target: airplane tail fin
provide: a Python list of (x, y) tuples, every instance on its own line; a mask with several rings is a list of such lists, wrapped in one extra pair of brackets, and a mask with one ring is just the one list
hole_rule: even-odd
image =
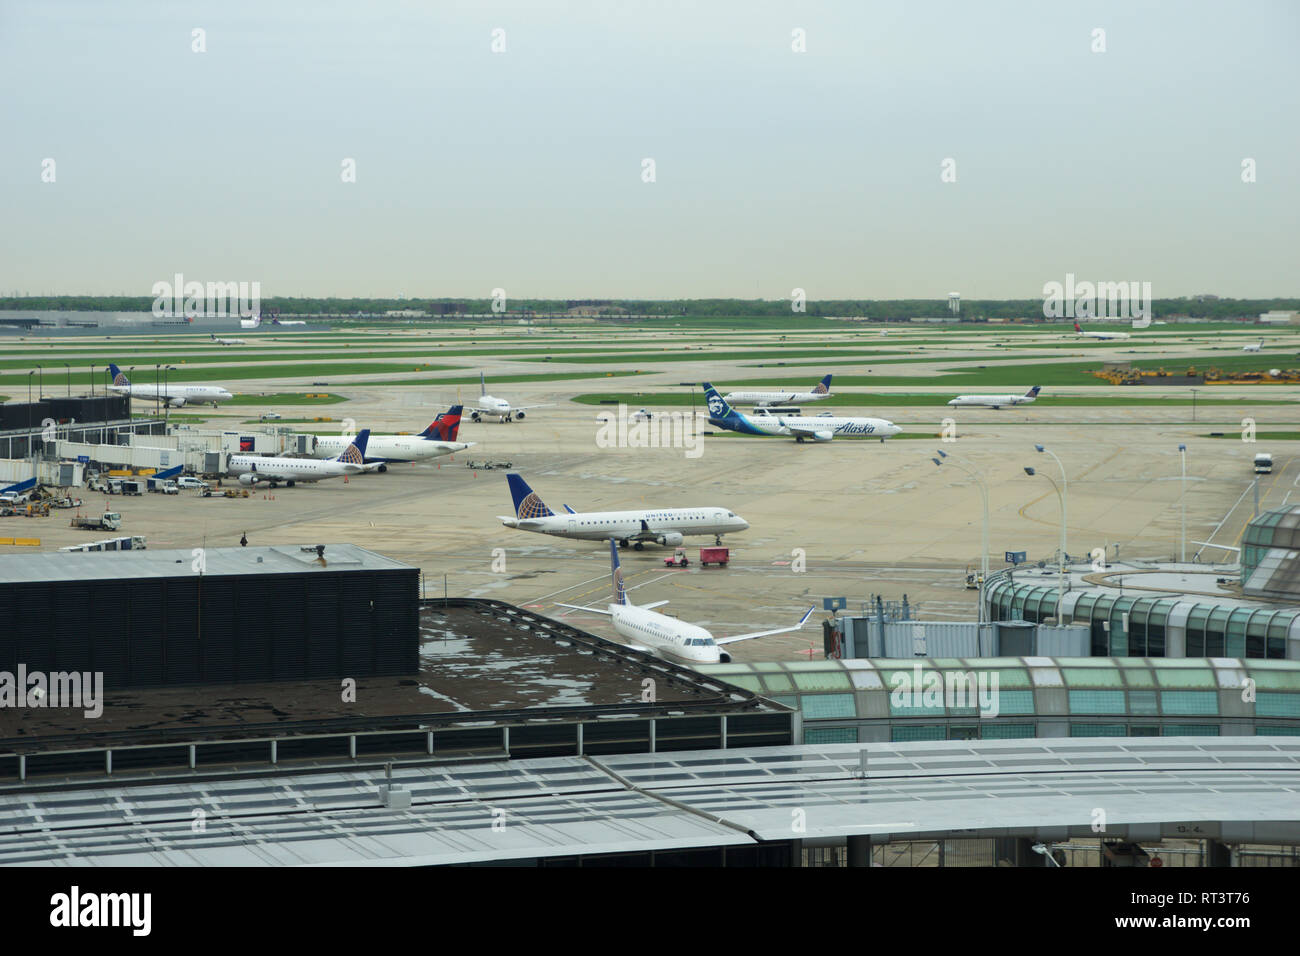
[(517, 518), (521, 519), (547, 517), (553, 516), (553, 512), (544, 504), (540, 498), (517, 473), (508, 473), (507, 478)]
[(726, 401), (716, 390), (711, 383), (705, 382), (703, 386), (709, 413), (710, 421), (720, 424), (726, 423), (737, 419), (737, 414)]
[(832, 377), (832, 374), (827, 374), (819, 383), (812, 388), (813, 394), (829, 394)]
[(1026, 397), (1032, 398), (1036, 398), (1040, 391), (1041, 387), (1036, 385), (1031, 388), (1026, 394)]
[(485, 379), (485, 375), (481, 370), (480, 375), (480, 382), (481, 388), (480, 395), (485, 397), (486, 393)]
[(129, 380), (123, 371), (117, 365), (110, 363), (108, 367), (109, 374), (112, 376), (112, 385), (117, 386), (123, 386), (130, 385)]
[(618, 554), (618, 547), (614, 538), (609, 540), (611, 559), (611, 570), (613, 585), (613, 603), (624, 605), (629, 603), (626, 592)]
[(1074, 331), (1079, 332), (1083, 331), (1076, 320), (1073, 325)]
[(352, 441), (335, 460), (342, 463), (360, 465), (364, 464), (365, 453), (370, 433), (370, 429), (362, 429)]
[(450, 442), (456, 440), (464, 406), (454, 405), (446, 412), (438, 414), (435, 419), (419, 436), (424, 439), (446, 441)]

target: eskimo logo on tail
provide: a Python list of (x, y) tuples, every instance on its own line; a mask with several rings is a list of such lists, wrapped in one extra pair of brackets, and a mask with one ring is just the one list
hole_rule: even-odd
[(812, 389), (812, 394), (828, 394), (829, 392), (832, 375), (828, 374), (816, 385)]
[(732, 413), (730, 406), (715, 390), (711, 383), (703, 383), (710, 417), (716, 419), (724, 419)]

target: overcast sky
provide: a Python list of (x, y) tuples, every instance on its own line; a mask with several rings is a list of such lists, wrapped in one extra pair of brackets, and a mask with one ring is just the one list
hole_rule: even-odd
[[(348, 3), (0, 0), (0, 294), (142, 294), (179, 271), (189, 280), (260, 281), (263, 295), (486, 296), (498, 286), (514, 297), (786, 297), (798, 286), (811, 298), (1037, 297), (1049, 280), (1150, 281), (1155, 298), (1206, 292), (1234, 296), (1300, 295), (1300, 5), (1287, 0), (1207, 3), (873, 2), (356, 2)], [(342, 182), (344, 160), (355, 160), (356, 182)], [(956, 182), (942, 182), (945, 159), (955, 160)], [(1244, 159), (1254, 160), (1256, 182), (1242, 182)], [(505, 52), (493, 53), (493, 30), (504, 30)], [(805, 30), (806, 52), (793, 51), (795, 29)], [(655, 182), (643, 182), (643, 160), (653, 159)], [(193, 52), (195, 28), (203, 29), (206, 52)]]

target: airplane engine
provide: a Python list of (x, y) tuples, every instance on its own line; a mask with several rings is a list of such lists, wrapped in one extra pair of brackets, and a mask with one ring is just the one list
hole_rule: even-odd
[(669, 547), (678, 547), (682, 545), (684, 539), (682, 534), (678, 533), (670, 533), (661, 535), (657, 538), (657, 542), (661, 545)]
[(522, 411), (518, 411), (514, 413), (517, 420), (523, 420), (525, 417), (525, 413)]
[(731, 658), (730, 654), (723, 650), (719, 650), (719, 659), (720, 663), (731, 663)]
[(242, 484), (251, 486), (257, 484), (261, 479), (261, 477), (255, 473), (244, 473), (239, 476), (239, 482)]
[(170, 398), (166, 403), (171, 407), (183, 407), (186, 403), (185, 398)]
[(825, 431), (819, 431), (813, 433), (814, 440), (820, 442), (828, 442), (833, 440), (833, 432)]

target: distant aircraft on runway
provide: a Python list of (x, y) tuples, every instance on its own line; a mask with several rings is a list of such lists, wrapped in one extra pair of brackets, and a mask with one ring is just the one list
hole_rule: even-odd
[(1260, 352), (1263, 344), (1263, 339), (1261, 338), (1258, 343), (1245, 345), (1241, 350), (1248, 352)]
[(1129, 333), (1110, 331), (1086, 331), (1082, 329), (1077, 321), (1074, 324), (1074, 331), (1080, 336), (1100, 340), (1121, 340), (1131, 338)]
[(707, 629), (652, 610), (669, 602), (660, 601), (640, 606), (631, 603), (627, 596), (615, 541), (611, 538), (609, 542), (614, 595), (606, 609), (558, 603), (557, 606), (609, 616), (615, 631), (621, 636), (637, 643), (631, 645), (633, 649), (647, 651), (676, 662), (691, 665), (730, 662), (730, 655), (720, 650), (720, 646), (740, 641), (796, 631), (804, 626), (815, 609), (811, 606), (796, 625), (715, 639)]
[(240, 345), (245, 345), (246, 343), (245, 339), (234, 338), (219, 338), (213, 333), (211, 336), (211, 340), (216, 344), (225, 346)]
[[(387, 464), (415, 462), (456, 453), (472, 447), (475, 443), (456, 441), (463, 406), (457, 405), (438, 415), (425, 430), (417, 435), (370, 435), (365, 451), (364, 462), (368, 470), (387, 471)], [(353, 439), (344, 436), (318, 438), (314, 455), (318, 459), (335, 457), (344, 451)]]
[(241, 484), (254, 485), (265, 482), (272, 488), (282, 483), (292, 488), (299, 482), (315, 482), (323, 479), (362, 473), (365, 469), (364, 462), (369, 433), (368, 429), (361, 431), (339, 456), (329, 460), (241, 455), (230, 456), (227, 473), (238, 478)]
[(974, 407), (989, 407), (995, 409), (1005, 406), (1013, 406), (1024, 404), (1033, 403), (1040, 392), (1040, 386), (1034, 386), (1022, 395), (1010, 394), (991, 395), (985, 394), (960, 395), (947, 403), (948, 406), (955, 407), (969, 406)]
[(756, 407), (762, 407), (776, 405), (791, 405), (819, 401), (829, 397), (832, 375), (828, 374), (808, 392), (770, 390), (734, 391), (724, 396), (725, 401), (734, 404), (750, 404)]
[(579, 513), (564, 505), (566, 514), (555, 515), (518, 473), (508, 473), (507, 478), (515, 510), (515, 517), (498, 516), (505, 527), (563, 537), (591, 540), (617, 539), (624, 548), (631, 542), (634, 550), (641, 550), (647, 542), (675, 548), (683, 544), (685, 536), (714, 536), (716, 544), (721, 544), (721, 535), (745, 531), (749, 526), (745, 520), (727, 509), (717, 507), (677, 508)]
[(481, 394), (476, 408), (471, 409), (471, 421), (478, 422), (481, 418), (494, 417), (501, 423), (525, 419), (524, 411), (539, 407), (547, 407), (550, 403), (542, 405), (512, 406), (507, 400), (491, 396), (486, 393), (485, 378), (481, 371)]
[(304, 326), (308, 323), (304, 321), (298, 320), (282, 320), (278, 318), (272, 318), (272, 325), (283, 326)]
[(260, 315), (249, 318), (240, 320), (241, 328), (246, 329), (255, 329), (259, 327), (261, 323), (261, 318)]
[(807, 439), (819, 442), (830, 442), (834, 437), (854, 436), (884, 440), (900, 433), (902, 429), (887, 420), (867, 417), (837, 417), (827, 413), (815, 417), (772, 414), (763, 409), (750, 417), (735, 411), (709, 382), (703, 383), (709, 411), (709, 422), (717, 427), (750, 435), (792, 437), (800, 443)]
[(107, 372), (113, 377), (108, 390), (143, 400), (153, 400), (174, 407), (180, 407), (189, 404), (211, 404), (216, 408), (220, 402), (230, 401), (234, 396), (222, 386), (173, 384), (132, 384), (123, 371), (116, 364), (110, 364)]

